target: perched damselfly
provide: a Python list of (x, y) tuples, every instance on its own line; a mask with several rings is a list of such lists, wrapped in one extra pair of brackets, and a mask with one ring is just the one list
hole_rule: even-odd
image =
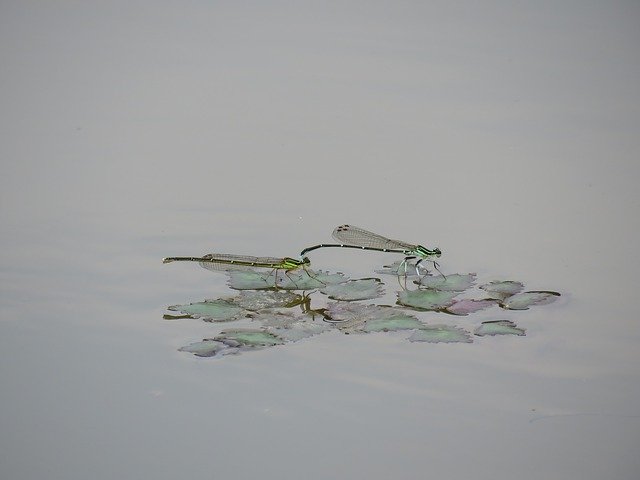
[(163, 263), (170, 263), (176, 261), (198, 262), (200, 266), (206, 269), (214, 271), (222, 271), (243, 270), (259, 268), (272, 269), (271, 273), (276, 272), (276, 277), (274, 286), (277, 288), (277, 271), (283, 270), (286, 276), (295, 284), (294, 280), (289, 276), (289, 272), (302, 268), (309, 276), (313, 278), (307, 268), (310, 264), (310, 260), (306, 256), (299, 260), (288, 257), (281, 258), (271, 257), (261, 257), (226, 254), (207, 254), (201, 257), (167, 257), (163, 259)]
[(435, 259), (441, 257), (441, 252), (439, 248), (429, 249), (423, 246), (389, 238), (352, 225), (340, 225), (334, 229), (332, 236), (338, 241), (343, 243), (335, 244), (321, 244), (306, 248), (301, 253), (301, 258), (308, 252), (321, 248), (333, 247), (340, 248), (349, 248), (365, 250), (395, 253), (399, 253), (405, 255), (405, 260), (399, 265), (398, 272), (403, 265), (406, 277), (407, 267), (407, 261), (413, 259), (420, 259), (415, 263), (416, 269), (420, 267), (421, 262), (425, 261), (429, 261), (433, 263), (435, 269), (442, 274), (438, 269), (438, 265)]

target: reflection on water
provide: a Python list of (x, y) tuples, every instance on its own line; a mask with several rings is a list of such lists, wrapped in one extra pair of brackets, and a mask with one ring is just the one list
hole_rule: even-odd
[[(522, 292), (525, 284), (515, 281), (490, 281), (473, 290), (477, 274), (417, 275), (419, 269), (406, 259), (386, 269), (396, 272), (401, 264), (408, 267), (404, 282), (417, 286), (411, 290), (405, 287), (396, 292), (396, 306), (383, 305), (384, 283), (380, 278), (349, 279), (343, 274), (301, 269), (294, 271), (276, 269), (266, 274), (250, 268), (233, 268), (224, 272), (229, 278), (228, 285), (241, 292), (237, 295), (167, 307), (169, 311), (184, 314), (180, 315), (166, 314), (165, 319), (191, 318), (212, 322), (243, 322), (251, 325), (222, 331), (212, 337), (183, 346), (178, 350), (202, 357), (218, 357), (288, 344), (333, 330), (348, 334), (408, 331), (407, 339), (411, 342), (438, 343), (473, 343), (473, 336), (525, 335), (525, 330), (519, 327), (511, 320), (504, 319), (484, 321), (472, 332), (462, 326), (429, 323), (428, 314), (447, 313), (458, 316), (467, 316), (475, 312), (497, 306), (505, 310), (526, 310), (531, 306), (551, 303), (561, 294), (548, 291)], [(376, 300), (376, 303), (362, 304), (361, 300)], [(297, 307), (301, 310), (297, 313), (291, 310)], [(302, 290), (301, 295), (293, 290)]]

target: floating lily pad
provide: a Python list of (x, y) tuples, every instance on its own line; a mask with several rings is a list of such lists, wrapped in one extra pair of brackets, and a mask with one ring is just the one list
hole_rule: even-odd
[(328, 322), (339, 324), (339, 327), (343, 327), (348, 329), (357, 327), (369, 318), (373, 318), (382, 307), (374, 305), (365, 305), (357, 303), (337, 302), (330, 302), (325, 310), (325, 314), (328, 318)]
[(501, 320), (497, 321), (492, 321), (484, 322), (474, 331), (475, 335), (480, 336), (507, 335), (516, 335), (521, 336), (525, 335), (525, 329), (518, 328), (514, 322), (507, 320)]
[(296, 315), (288, 313), (273, 312), (275, 313), (261, 313), (252, 319), (261, 323), (265, 327), (267, 331), (286, 341), (292, 342), (318, 334), (331, 329), (331, 325), (321, 321), (317, 321), (311, 320), (307, 315)]
[(343, 332), (363, 332), (392, 331), (419, 328), (425, 325), (414, 317), (394, 307), (373, 305), (365, 305), (353, 303), (335, 302), (328, 305), (325, 313), (336, 326)]
[(283, 344), (285, 342), (281, 338), (265, 330), (255, 329), (235, 329), (222, 332), (213, 339), (231, 347), (255, 348), (279, 345)]
[(403, 262), (401, 259), (389, 265), (385, 265), (383, 268), (374, 270), (376, 273), (389, 275), (400, 276), (415, 276), (424, 275), (427, 273), (427, 269), (422, 266), (422, 262), (417, 268), (414, 263), (408, 262)]
[(323, 287), (330, 284), (345, 282), (346, 280), (342, 274), (330, 274), (325, 272), (299, 271), (286, 272), (282, 270), (271, 272), (267, 274), (250, 270), (244, 270), (242, 271), (231, 271), (227, 272), (229, 279), (229, 286), (234, 289), (239, 290), (256, 290), (274, 288), (278, 288), (288, 290), (310, 290)]
[(466, 290), (474, 284), (476, 276), (475, 272), (467, 274), (452, 274), (445, 277), (441, 276), (425, 276), (421, 278), (419, 284), (430, 289), (445, 291), (450, 291), (461, 292)]
[(462, 300), (457, 300), (450, 306), (446, 307), (445, 311), (452, 314), (457, 315), (467, 315), (474, 312), (485, 309), (497, 304), (498, 301), (494, 299), (484, 299), (480, 300), (474, 299), (460, 299)]
[(525, 310), (534, 305), (540, 305), (552, 303), (554, 301), (560, 296), (561, 293), (549, 291), (531, 291), (527, 292), (521, 293), (506, 298), (500, 305), (502, 308), (513, 310)]
[(193, 303), (186, 305), (174, 305), (167, 308), (171, 311), (177, 311), (188, 315), (194, 318), (201, 318), (207, 321), (213, 321), (218, 322), (231, 321), (245, 316), (245, 312), (243, 308), (227, 300), (220, 299), (216, 300), (208, 300), (204, 302)]
[(518, 293), (521, 292), (524, 287), (523, 283), (516, 281), (492, 281), (478, 287), (486, 292), (490, 297), (501, 300)]
[(372, 299), (380, 297), (385, 293), (380, 280), (375, 278), (352, 280), (340, 284), (328, 285), (319, 290), (330, 298), (336, 300), (350, 301)]
[(204, 341), (194, 343), (180, 348), (179, 351), (188, 352), (200, 357), (208, 357), (219, 356), (229, 354), (238, 353), (238, 349), (230, 347), (223, 343), (218, 341), (205, 339)]
[(306, 272), (297, 273), (299, 272), (290, 272), (287, 276), (283, 272), (278, 281), (278, 287), (287, 290), (311, 290), (324, 287), (327, 283), (321, 280), (319, 275), (315, 273), (311, 273), (312, 277)]
[(325, 287), (329, 285), (333, 285), (342, 283), (348, 280), (342, 273), (331, 273), (324, 271), (309, 271), (302, 271), (290, 272), (288, 276), (283, 276), (282, 281), (279, 285), (280, 288), (288, 289), (309, 290)]
[(302, 321), (300, 322), (291, 324), (284, 327), (275, 327), (269, 328), (269, 332), (274, 334), (286, 341), (291, 342), (295, 342), (327, 331), (333, 328), (331, 325), (324, 322), (306, 321)]
[(169, 320), (188, 319), (190, 319), (195, 318), (190, 315), (180, 315), (164, 314), (162, 319)]
[(379, 314), (384, 316), (377, 318), (373, 318), (366, 320), (359, 330), (366, 332), (370, 332), (410, 330), (424, 327), (424, 324), (415, 317), (401, 312), (395, 311), (385, 312), (380, 310)]
[(231, 288), (238, 290), (258, 290), (263, 289), (276, 288), (276, 272), (266, 273), (248, 269), (246, 270), (233, 270), (226, 272), (229, 278), (229, 282), (228, 283)]
[(266, 327), (287, 327), (296, 323), (306, 320), (306, 317), (287, 312), (261, 312), (255, 315), (252, 315), (252, 320), (260, 323)]
[(354, 328), (362, 324), (369, 318), (373, 318), (381, 307), (374, 305), (365, 305), (358, 303), (336, 302), (330, 302), (325, 310), (325, 314), (328, 322), (334, 323), (341, 327), (349, 329)]
[(453, 298), (460, 293), (458, 292), (444, 291), (437, 290), (426, 289), (422, 290), (411, 291), (405, 290), (398, 293), (398, 299), (397, 301), (399, 304), (422, 310), (439, 310), (447, 307), (453, 304)]
[(443, 343), (472, 343), (472, 336), (465, 330), (457, 327), (446, 325), (427, 325), (415, 331), (408, 340), (412, 342)]
[(244, 290), (236, 297), (232, 299), (233, 303), (251, 311), (258, 311), (267, 308), (289, 308), (298, 305), (304, 301), (304, 296), (289, 291), (279, 290)]

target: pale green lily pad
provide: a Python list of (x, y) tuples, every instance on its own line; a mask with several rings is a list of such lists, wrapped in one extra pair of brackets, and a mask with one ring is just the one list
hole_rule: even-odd
[(467, 274), (452, 274), (445, 277), (441, 276), (425, 276), (420, 279), (419, 285), (431, 289), (445, 291), (461, 292), (466, 290), (474, 284), (476, 276), (475, 272)]
[(499, 300), (491, 299), (460, 299), (462, 300), (457, 300), (450, 306), (446, 307), (445, 312), (455, 315), (464, 315), (488, 308), (497, 304)]
[(290, 308), (301, 304), (304, 300), (303, 296), (290, 291), (278, 290), (244, 290), (236, 297), (232, 299), (233, 303), (251, 311), (258, 311), (269, 308)]
[(507, 335), (525, 336), (525, 329), (518, 328), (514, 322), (507, 320), (500, 320), (498, 321), (492, 321), (484, 322), (474, 331), (475, 335), (480, 336)]
[(221, 342), (208, 339), (188, 345), (180, 348), (179, 351), (188, 352), (200, 357), (211, 357), (238, 353), (238, 349), (229, 346)]
[(278, 285), (280, 288), (292, 290), (310, 290), (319, 288), (323, 288), (329, 285), (333, 285), (342, 283), (348, 280), (342, 273), (337, 273), (333, 274), (325, 271), (310, 271), (310, 275), (303, 271), (297, 271), (295, 272), (290, 272), (288, 276), (283, 275)]
[(266, 273), (248, 269), (246, 270), (233, 270), (226, 272), (229, 278), (229, 282), (228, 283), (231, 288), (238, 290), (259, 290), (263, 289), (276, 288), (276, 272)]
[(410, 307), (423, 310), (438, 310), (443, 309), (453, 304), (453, 298), (459, 294), (459, 292), (443, 291), (437, 290), (426, 289), (422, 290), (411, 291), (405, 290), (398, 292), (398, 298), (397, 303)]
[(235, 329), (221, 332), (221, 334), (215, 337), (214, 340), (221, 342), (231, 347), (256, 348), (280, 345), (284, 343), (284, 340), (277, 336), (265, 330), (257, 329)]
[(272, 333), (286, 341), (290, 342), (294, 342), (316, 335), (323, 333), (333, 328), (331, 325), (324, 322), (306, 321), (302, 321), (302, 322), (291, 324), (286, 327), (274, 327), (267, 329)]
[(239, 290), (256, 290), (274, 288), (289, 290), (310, 290), (323, 287), (330, 284), (345, 282), (346, 280), (342, 274), (331, 274), (324, 272), (303, 271), (301, 272), (296, 271), (286, 272), (282, 270), (275, 272), (271, 272), (267, 274), (251, 270), (244, 270), (242, 271), (231, 271), (227, 272), (229, 279), (229, 286), (234, 289)]
[(379, 279), (372, 278), (367, 279), (351, 280), (343, 283), (332, 285), (328, 285), (320, 290), (323, 294), (327, 295), (334, 300), (351, 301), (372, 299), (380, 297), (384, 294), (384, 289)]
[(551, 291), (530, 291), (528, 292), (520, 293), (507, 298), (499, 305), (504, 308), (511, 310), (525, 310), (534, 305), (542, 305), (554, 302), (560, 295), (560, 293)]
[(470, 333), (463, 329), (457, 327), (446, 325), (426, 325), (414, 332), (408, 339), (409, 341), (414, 342), (441, 343), (472, 343), (473, 341)]
[[(394, 311), (390, 312), (384, 312), (387, 316), (380, 318), (373, 318), (366, 320), (362, 326), (358, 329), (364, 332), (381, 332), (406, 330), (410, 330), (424, 327), (424, 324), (415, 317), (398, 311)], [(384, 314), (381, 310), (380, 315)]]
[(272, 312), (270, 313), (261, 313), (253, 317), (253, 320), (259, 322), (265, 327), (268, 332), (272, 333), (285, 341), (292, 342), (318, 334), (331, 329), (331, 325), (324, 322), (311, 320), (307, 315), (295, 315), (291, 313)]
[(523, 283), (516, 281), (492, 281), (478, 287), (486, 292), (492, 298), (502, 300), (517, 293), (521, 292), (524, 287)]
[(328, 321), (337, 325), (342, 330), (353, 330), (360, 326), (369, 318), (374, 318), (382, 307), (375, 305), (363, 305), (358, 303), (336, 302), (329, 302), (324, 314), (328, 317)]
[(422, 262), (418, 268), (414, 263), (408, 262), (403, 262), (401, 259), (389, 265), (385, 265), (382, 269), (376, 269), (375, 272), (381, 274), (399, 276), (417, 276), (424, 275), (428, 272), (426, 268), (422, 267)]
[(283, 327), (285, 328), (296, 323), (307, 320), (305, 317), (288, 312), (260, 312), (252, 316), (252, 320), (260, 323), (265, 327)]
[(333, 323), (342, 331), (346, 333), (353, 332), (364, 332), (387, 331), (401, 330), (419, 328), (424, 325), (414, 317), (394, 307), (373, 305), (364, 305), (355, 303), (333, 302), (328, 305), (325, 314), (329, 317), (329, 321)]
[(221, 299), (216, 300), (207, 300), (204, 302), (198, 302), (185, 305), (179, 305), (169, 306), (168, 310), (173, 311), (177, 311), (188, 315), (192, 318), (200, 318), (207, 321), (223, 322), (235, 320), (246, 316), (245, 310), (241, 307), (227, 300)]

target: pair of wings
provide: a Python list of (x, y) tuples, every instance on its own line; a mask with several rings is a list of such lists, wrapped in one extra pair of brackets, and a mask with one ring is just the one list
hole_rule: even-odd
[(416, 248), (416, 245), (401, 241), (387, 238), (383, 236), (352, 225), (340, 225), (334, 229), (332, 236), (338, 241), (345, 244), (363, 247), (379, 249), (402, 250), (412, 250)]

